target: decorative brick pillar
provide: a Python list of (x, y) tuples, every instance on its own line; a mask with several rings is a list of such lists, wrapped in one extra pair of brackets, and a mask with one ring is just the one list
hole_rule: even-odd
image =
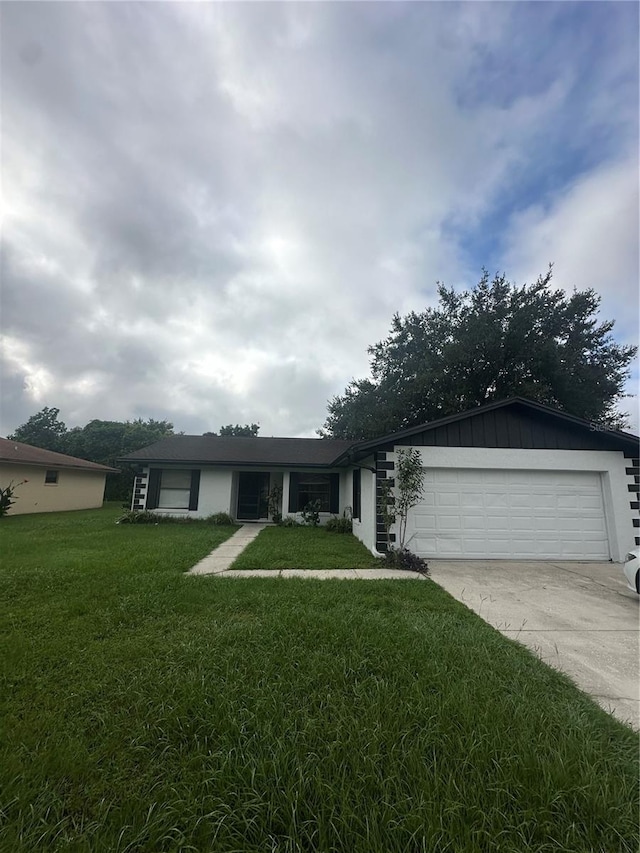
[(627, 476), (629, 497), (630, 497), (630, 507), (632, 511), (632, 522), (634, 529), (635, 546), (640, 546), (640, 459), (636, 458), (626, 457), (625, 460), (628, 465), (625, 470)]
[[(393, 459), (388, 459), (388, 455), (387, 451), (379, 451), (374, 454), (376, 474), (376, 549), (380, 552), (387, 552), (388, 546), (383, 516), (380, 510), (380, 498), (381, 492), (379, 485), (382, 480), (391, 479), (393, 484), (394, 480), (395, 464)], [(396, 542), (396, 535), (392, 532), (389, 536), (390, 543)], [(390, 502), (393, 503), (393, 497)]]
[(148, 484), (148, 468), (141, 471), (136, 471), (134, 482), (134, 488), (132, 500), (132, 510), (137, 511), (145, 510)]

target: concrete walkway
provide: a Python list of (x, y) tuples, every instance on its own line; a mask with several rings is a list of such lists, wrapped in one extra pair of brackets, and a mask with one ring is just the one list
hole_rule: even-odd
[(273, 570), (256, 569), (246, 570), (230, 570), (230, 566), (251, 541), (255, 539), (267, 525), (253, 523), (243, 525), (233, 536), (218, 546), (208, 555), (189, 570), (189, 575), (214, 575), (228, 577), (263, 577), (278, 578), (299, 577), (321, 579), (397, 579), (425, 580), (423, 576), (417, 573), (393, 569), (362, 569), (316, 570), (293, 569)]
[(208, 555), (189, 570), (188, 574), (200, 575), (219, 574), (227, 571), (234, 561), (254, 538), (266, 527), (266, 524), (244, 524), (233, 536), (219, 545)]
[(348, 569), (326, 570), (292, 569), (272, 570), (254, 569), (252, 570), (236, 570), (222, 572), (219, 576), (230, 577), (280, 577), (284, 578), (301, 577), (308, 579), (363, 579), (376, 580), (385, 579), (408, 580), (425, 580), (424, 576), (415, 572), (393, 569)]

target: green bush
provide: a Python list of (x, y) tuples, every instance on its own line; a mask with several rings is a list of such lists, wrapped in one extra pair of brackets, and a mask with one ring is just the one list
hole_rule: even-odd
[(301, 513), (304, 523), (315, 528), (319, 525), (320, 519), (320, 513), (321, 503), (319, 499), (306, 504)]
[(148, 511), (128, 510), (120, 516), (116, 522), (118, 524), (155, 524), (160, 522), (161, 517), (152, 512)]
[(5, 487), (0, 489), (0, 517), (5, 516), (8, 512), (10, 508), (15, 502), (17, 498), (14, 497), (15, 489), (19, 486), (29, 481), (25, 479), (16, 484), (12, 481)]
[(217, 512), (207, 517), (206, 521), (211, 524), (216, 525), (228, 526), (229, 525), (234, 525), (235, 523), (233, 519), (228, 513), (224, 512)]
[(341, 534), (352, 533), (352, 522), (350, 518), (334, 516), (328, 520), (325, 526), (325, 531), (332, 533), (337, 533)]
[(122, 515), (116, 522), (118, 524), (176, 524), (194, 523), (199, 520), (188, 516), (174, 516), (159, 514), (146, 510), (129, 510)]
[(427, 575), (429, 572), (429, 567), (427, 561), (405, 548), (401, 549), (390, 548), (386, 553), (384, 560), (387, 567), (410, 571), (414, 571)]

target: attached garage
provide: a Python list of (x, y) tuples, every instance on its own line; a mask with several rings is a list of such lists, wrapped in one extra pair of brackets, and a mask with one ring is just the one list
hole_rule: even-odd
[[(511, 398), (357, 445), (348, 452), (347, 461), (371, 472), (377, 487), (369, 490), (369, 507), (364, 508), (364, 478), (362, 492), (361, 521), (354, 522), (354, 533), (374, 551), (385, 551), (387, 546), (384, 523), (377, 504), (382, 480), (394, 477), (397, 451), (408, 448), (419, 450), (424, 472), (424, 497), (408, 514), (406, 546), (424, 558), (623, 561), (626, 553), (640, 542), (638, 437), (623, 432), (603, 430), (599, 426), (523, 398)], [(396, 529), (392, 530), (391, 545), (396, 544)], [(367, 511), (376, 524), (366, 523)]]
[(411, 549), (421, 556), (468, 558), (609, 560), (610, 554), (601, 479), (598, 472), (475, 469), (427, 469), (424, 476), (425, 490), (423, 502), (411, 511), (408, 525)]

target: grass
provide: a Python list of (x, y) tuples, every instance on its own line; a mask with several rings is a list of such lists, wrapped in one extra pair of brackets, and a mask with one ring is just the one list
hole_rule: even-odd
[(0, 575), (0, 851), (72, 851), (76, 853), (210, 853), (312, 853), (431, 853), (637, 853), (637, 737), (522, 647), (500, 635), (430, 581), (419, 583), (184, 577), (184, 570), (211, 549), (213, 539), (231, 532), (204, 526), (116, 527), (112, 510), (2, 519), (1, 528), (3, 565)]
[(293, 527), (274, 527), (266, 527), (247, 547), (232, 564), (232, 569), (354, 569), (363, 569), (376, 567), (379, 562), (353, 534), (328, 533), (321, 527), (315, 528), (303, 526)]

